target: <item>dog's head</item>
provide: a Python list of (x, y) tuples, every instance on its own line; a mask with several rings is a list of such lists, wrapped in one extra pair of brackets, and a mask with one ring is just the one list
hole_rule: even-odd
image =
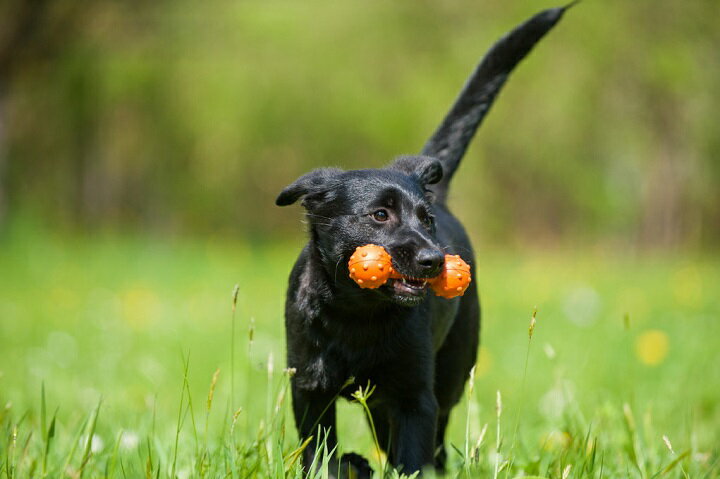
[(394, 269), (413, 280), (389, 280), (387, 284), (376, 290), (362, 290), (410, 307), (419, 304), (425, 296), (426, 280), (440, 273), (444, 260), (444, 252), (436, 237), (431, 194), (426, 186), (439, 182), (443, 174), (440, 162), (434, 158), (419, 156), (405, 156), (399, 158), (387, 168), (345, 171), (328, 168), (315, 170), (301, 177), (282, 191), (275, 201), (278, 206), (291, 205), (301, 199), (306, 210), (312, 239), (320, 255), (323, 265), (339, 286), (348, 286), (350, 282), (346, 269), (348, 259), (357, 247), (370, 243), (383, 246), (392, 257)]

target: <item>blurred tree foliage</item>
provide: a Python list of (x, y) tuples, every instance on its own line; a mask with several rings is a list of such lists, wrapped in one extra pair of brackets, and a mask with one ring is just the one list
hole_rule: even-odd
[[(37, 215), (52, 225), (82, 229), (125, 228), (171, 232), (206, 232), (263, 237), (298, 230), (298, 209), (275, 209), (273, 199), (282, 187), (310, 168), (329, 165), (351, 168), (383, 166), (397, 154), (417, 152), (447, 110), (477, 60), (498, 36), (552, 2), (440, 0), (342, 2), (278, 0), (225, 0), (156, 2), (7, 0), (0, 8), (0, 207), (5, 217)], [(452, 205), (479, 241), (551, 244), (597, 241), (633, 247), (658, 246), (713, 247), (720, 238), (720, 17), (716, 0), (586, 1), (575, 8), (516, 71), (476, 138), (456, 180)]]

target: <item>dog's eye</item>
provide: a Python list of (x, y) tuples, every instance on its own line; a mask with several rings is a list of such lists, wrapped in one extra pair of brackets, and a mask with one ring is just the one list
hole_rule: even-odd
[(389, 215), (387, 211), (383, 209), (378, 210), (371, 214), (375, 220), (379, 222), (384, 222), (388, 220), (389, 219)]

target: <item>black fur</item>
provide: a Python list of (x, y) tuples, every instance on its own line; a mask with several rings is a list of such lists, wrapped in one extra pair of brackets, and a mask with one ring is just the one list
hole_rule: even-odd
[[(336, 447), (335, 400), (341, 396), (350, 398), (350, 394), (368, 383), (377, 387), (369, 402), (381, 447), (386, 451), (391, 464), (409, 474), (431, 464), (444, 469), (446, 456), (443, 441), (451, 409), (460, 399), (468, 373), (475, 361), (479, 338), (480, 310), (475, 281), (462, 297), (448, 300), (392, 280), (377, 290), (361, 289), (348, 277), (347, 261), (357, 246), (371, 243), (383, 246), (392, 256), (395, 269), (413, 278), (433, 278), (441, 269), (444, 254), (458, 254), (473, 267), (474, 257), (469, 237), (445, 204), (448, 183), (477, 128), (511, 70), (558, 21), (565, 8), (543, 11), (496, 43), (472, 75), (452, 109), (419, 156), (402, 156), (386, 168), (361, 170), (318, 169), (303, 176), (282, 191), (275, 202), (282, 207), (300, 200), (307, 211), (310, 238), (291, 272), (286, 305), (287, 365), (297, 370), (292, 379), (293, 408), (300, 438), (314, 437), (303, 453), (306, 466), (312, 464), (317, 438), (326, 434), (328, 451)], [(333, 474), (344, 476), (349, 469), (358, 477), (368, 477), (371, 471), (367, 462), (357, 455), (346, 455), (332, 463)]]

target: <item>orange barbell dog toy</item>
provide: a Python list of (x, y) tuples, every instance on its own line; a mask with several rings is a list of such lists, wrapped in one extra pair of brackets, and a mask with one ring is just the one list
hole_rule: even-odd
[[(348, 265), (350, 276), (361, 288), (375, 289), (383, 285), (390, 279), (400, 279), (404, 276), (393, 269), (391, 257), (382, 246), (368, 244), (357, 248), (350, 258)], [(449, 299), (463, 295), (471, 281), (470, 266), (458, 255), (446, 255), (443, 270), (437, 277), (427, 280), (436, 295)]]

